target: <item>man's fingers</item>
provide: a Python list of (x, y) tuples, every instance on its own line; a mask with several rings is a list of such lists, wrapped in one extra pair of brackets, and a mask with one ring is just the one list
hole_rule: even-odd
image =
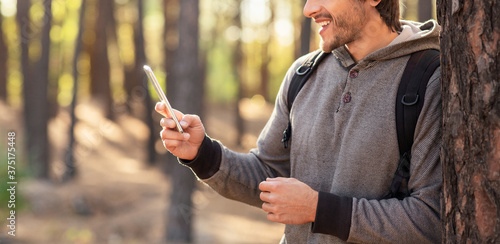
[(180, 146), (181, 146), (182, 142), (183, 141), (175, 140), (171, 140), (165, 139), (167, 140), (162, 140), (163, 142), (164, 147), (168, 150), (171, 150)]
[(165, 117), (167, 117), (166, 108), (164, 104), (165, 103), (159, 102), (157, 102), (155, 106), (155, 108), (156, 112), (157, 112)]
[(262, 209), (266, 212), (271, 213), (274, 211), (273, 205), (272, 204), (268, 202), (264, 202), (262, 205)]
[(272, 192), (270, 191), (274, 190), (273, 183), (266, 181), (264, 181), (259, 184), (259, 189), (264, 192)]
[(171, 128), (169, 129), (174, 129), (176, 128), (176, 124), (173, 119), (167, 118), (165, 117), (160, 120), (160, 124), (162, 127)]
[(271, 196), (272, 198), (272, 196), (270, 192), (264, 192), (266, 191), (260, 193), (260, 199), (265, 202), (272, 202)]
[(162, 140), (163, 141), (168, 140), (172, 140), (181, 141), (188, 140), (190, 136), (188, 133), (182, 133), (184, 134), (178, 133), (179, 132), (172, 130), (164, 129), (160, 132), (160, 136)]
[[(169, 112), (166, 106), (163, 102), (158, 102), (157, 104), (156, 102), (155, 108), (156, 112), (157, 112), (165, 117), (169, 118), (173, 118), (172, 117)], [(184, 114), (179, 111), (175, 109), (171, 109), (174, 111), (175, 115), (179, 121), (180, 120), (184, 117)]]
[[(195, 115), (183, 115), (183, 114), (179, 112), (179, 115), (182, 116), (182, 120), (178, 121), (183, 129), (186, 129), (191, 126), (195, 126), (195, 123), (201, 123), (199, 117)], [(160, 125), (163, 127), (174, 129), (176, 128), (176, 124), (174, 120), (170, 118), (166, 117), (160, 120)], [(174, 110), (178, 115), (178, 111)]]
[(274, 222), (281, 223), (279, 216), (271, 212), (268, 212), (267, 217), (268, 220)]

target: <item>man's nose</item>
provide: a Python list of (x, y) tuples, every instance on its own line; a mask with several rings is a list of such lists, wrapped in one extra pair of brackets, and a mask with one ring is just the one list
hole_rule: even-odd
[(320, 9), (320, 5), (319, 5), (317, 0), (307, 0), (304, 7), (303, 12), (303, 14), (307, 17), (312, 18), (318, 13)]

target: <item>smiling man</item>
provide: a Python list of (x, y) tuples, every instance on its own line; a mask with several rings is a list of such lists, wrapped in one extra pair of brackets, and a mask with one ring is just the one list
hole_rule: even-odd
[[(245, 154), (234, 152), (208, 137), (199, 117), (178, 112), (185, 134), (178, 133), (172, 120), (165, 117), (160, 121), (163, 128), (161, 135), (165, 148), (178, 157), (183, 164), (191, 168), (200, 179), (225, 197), (260, 207), (267, 212), (269, 220), (286, 224), (282, 243), (439, 243), (441, 238), (440, 221), (441, 168), (439, 159), (441, 110), (439, 68), (434, 71), (426, 83), (425, 95), (414, 132), (408, 181), (402, 186), (407, 193), (403, 198), (387, 197), (400, 157), (398, 138), (395, 107), (398, 88), (408, 61), (413, 53), (429, 49), (439, 49), (439, 27), (433, 20), (423, 24), (399, 20), (399, 4), (397, 0), (308, 0), (304, 8), (304, 14), (313, 19), (320, 26), (321, 48), (327, 54), (295, 98), (292, 109), (288, 109), (288, 91), (295, 72), (312, 54), (302, 57), (293, 64), (285, 77), (277, 97), (274, 111), (259, 137), (256, 148)], [(285, 148), (281, 140), (289, 121), (293, 129), (293, 136)], [(155, 110), (166, 116), (165, 107), (158, 103)]]

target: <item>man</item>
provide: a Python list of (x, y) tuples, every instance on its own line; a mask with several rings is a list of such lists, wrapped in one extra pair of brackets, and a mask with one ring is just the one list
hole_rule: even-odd
[[(439, 160), (441, 111), (439, 69), (433, 74), (427, 86), (424, 103), (415, 131), (408, 188), (411, 195), (403, 199), (381, 199), (388, 193), (399, 157), (394, 108), (398, 86), (404, 69), (411, 53), (427, 49), (439, 49), (438, 39), (439, 28), (435, 22), (428, 22), (424, 25), (399, 20), (398, 0), (308, 0), (303, 13), (320, 25), (321, 49), (330, 53), (321, 63), (297, 96), (290, 112), (287, 107), (287, 93), (291, 78), (305, 57), (295, 62), (287, 74), (277, 96), (275, 108), (257, 143), (257, 147), (246, 154), (233, 152), (207, 136), (199, 117), (178, 112), (185, 134), (174, 131), (175, 125), (171, 119), (163, 118), (160, 123), (164, 128), (161, 135), (165, 147), (195, 172), (198, 177), (225, 197), (260, 207), (267, 212), (269, 220), (286, 224), (282, 243), (440, 243), (440, 214), (441, 167)], [(286, 149), (281, 142), (282, 134), (288, 122), (288, 115), (292, 124), (293, 136)], [(166, 116), (165, 107), (158, 103), (156, 110)]]

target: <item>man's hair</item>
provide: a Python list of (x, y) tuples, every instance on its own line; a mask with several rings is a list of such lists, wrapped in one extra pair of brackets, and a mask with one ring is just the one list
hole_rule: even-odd
[[(399, 5), (399, 0), (380, 0), (380, 2), (376, 7), (376, 8), (380, 14), (386, 25), (394, 31), (398, 32), (402, 30), (401, 24), (399, 20), (400, 16)], [(361, 0), (364, 1), (366, 0)]]

